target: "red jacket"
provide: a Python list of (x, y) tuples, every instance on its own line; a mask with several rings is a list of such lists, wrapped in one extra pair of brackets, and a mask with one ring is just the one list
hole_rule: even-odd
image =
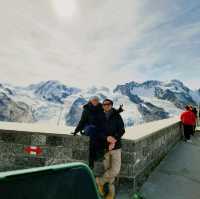
[(196, 119), (195, 114), (191, 111), (186, 111), (182, 113), (181, 116), (181, 120), (184, 125), (195, 125), (196, 123)]

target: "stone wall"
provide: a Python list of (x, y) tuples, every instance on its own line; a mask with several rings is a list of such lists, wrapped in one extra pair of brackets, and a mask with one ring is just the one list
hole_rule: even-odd
[[(48, 165), (78, 161), (88, 163), (88, 147), (89, 143), (87, 137), (83, 136), (74, 136), (64, 133), (30, 132), (32, 131), (13, 130), (14, 128), (9, 129), (2, 128), (0, 124), (0, 171), (4, 171), (17, 169), (21, 169)], [(165, 156), (169, 151), (181, 138), (181, 127), (180, 122), (170, 122), (163, 126), (158, 121), (155, 132), (148, 133), (141, 137), (134, 138), (134, 134), (141, 133), (136, 131), (141, 131), (136, 128), (129, 129), (133, 135), (133, 139), (127, 139), (126, 135), (123, 140), (122, 151), (122, 167), (120, 175), (120, 179), (128, 181), (136, 190), (143, 183), (151, 172)], [(28, 146), (38, 146), (42, 149), (42, 153), (39, 155), (30, 155), (23, 150)], [(95, 173), (100, 175), (103, 171), (103, 167), (102, 164), (97, 162), (95, 168)], [(159, 123), (161, 127), (159, 130)]]
[[(73, 162), (79, 161), (87, 163), (88, 157), (88, 141), (87, 137), (82, 137), (78, 136), (76, 137), (69, 135), (51, 135), (40, 133), (20, 132), (0, 130), (0, 171), (4, 171), (34, 167), (51, 165), (54, 164)], [(24, 149), (29, 146), (38, 146), (42, 149), (42, 153), (39, 155), (32, 155), (27, 153)]]
[(129, 178), (133, 179), (133, 186), (137, 189), (142, 185), (152, 171), (160, 162), (180, 139), (181, 139), (182, 135), (182, 131), (180, 123), (176, 123), (151, 134), (143, 138), (133, 141), (128, 140), (124, 140), (123, 147), (123, 156), (122, 165), (123, 171), (122, 169), (121, 177), (125, 178)]

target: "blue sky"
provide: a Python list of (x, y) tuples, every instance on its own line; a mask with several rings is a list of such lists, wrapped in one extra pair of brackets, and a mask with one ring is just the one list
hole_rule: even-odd
[(5, 1), (1, 0), (0, 17), (1, 26), (0, 27), (0, 63), (1, 71), (0, 75), (1, 81), (21, 85), (26, 85), (30, 83), (35, 83), (43, 80), (56, 79), (69, 85), (81, 87), (87, 87), (95, 85), (113, 86), (120, 83), (124, 83), (132, 80), (141, 82), (146, 80), (153, 79), (163, 80), (178, 79), (183, 81), (192, 88), (200, 88), (200, 5), (199, 0), (122, 0), (51, 0), (31, 1), (19, 0), (16, 2), (9, 0)]

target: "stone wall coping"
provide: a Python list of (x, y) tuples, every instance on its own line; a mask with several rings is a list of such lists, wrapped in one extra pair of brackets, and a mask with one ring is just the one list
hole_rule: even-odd
[[(20, 133), (25, 134), (23, 133), (38, 134), (42, 134), (58, 136), (62, 136), (69, 135), (73, 132), (74, 128), (73, 127), (61, 126), (57, 126), (50, 124), (29, 123), (25, 123), (5, 122), (0, 122), (0, 132), (13, 133)], [(173, 125), (179, 122), (179, 120), (176, 116), (175, 118), (166, 119), (147, 123), (131, 127), (126, 128), (126, 132), (124, 136), (123, 135), (123, 139), (130, 140), (138, 141), (145, 138), (150, 136), (161, 130)]]
[(73, 132), (74, 128), (65, 126), (58, 126), (50, 124), (36, 123), (25, 123), (7, 122), (0, 122), (0, 132), (5, 131), (7, 132), (5, 133), (20, 133), (41, 134), (51, 135), (60, 136), (69, 135)]
[(175, 118), (165, 119), (161, 120), (147, 123), (140, 125), (139, 125), (132, 127), (126, 129), (126, 134), (122, 137), (127, 140), (134, 140), (136, 142), (148, 137), (164, 129), (174, 125), (180, 122), (179, 118), (177, 117), (173, 117)]

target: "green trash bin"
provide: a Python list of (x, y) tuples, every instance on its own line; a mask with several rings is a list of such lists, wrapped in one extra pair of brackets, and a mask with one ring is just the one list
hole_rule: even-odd
[(95, 182), (94, 177), (91, 171), (85, 164), (79, 163), (72, 163), (70, 164), (66, 164), (50, 166), (30, 169), (14, 171), (0, 173), (0, 198), (3, 199), (101, 199), (96, 186)]

